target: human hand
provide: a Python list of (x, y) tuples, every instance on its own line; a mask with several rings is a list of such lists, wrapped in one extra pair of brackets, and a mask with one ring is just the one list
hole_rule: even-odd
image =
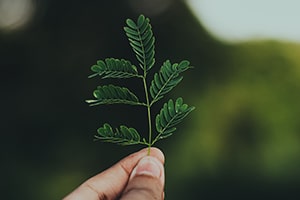
[(62, 200), (113, 200), (117, 199), (126, 200), (150, 200), (154, 199), (163, 200), (164, 198), (164, 157), (163, 153), (158, 148), (151, 148), (150, 156), (147, 156), (148, 149), (144, 149), (138, 152), (132, 154), (126, 157), (108, 169), (97, 175), (89, 179), (81, 185), (66, 197)]

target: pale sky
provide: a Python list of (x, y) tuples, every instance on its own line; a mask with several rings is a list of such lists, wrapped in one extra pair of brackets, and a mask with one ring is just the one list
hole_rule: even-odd
[(205, 28), (216, 37), (222, 40), (234, 42), (238, 41), (242, 41), (250, 39), (277, 39), (300, 42), (300, 0), (187, 0), (195, 15), (198, 16)]

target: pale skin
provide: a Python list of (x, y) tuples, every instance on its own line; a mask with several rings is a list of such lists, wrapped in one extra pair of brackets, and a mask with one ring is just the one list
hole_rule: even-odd
[(76, 189), (62, 200), (115, 200), (119, 199), (124, 200), (164, 200), (164, 183), (165, 179), (164, 168), (164, 155), (158, 148), (151, 148), (150, 155), (148, 155), (148, 149), (143, 149), (126, 157), (111, 167), (106, 170), (87, 180)]

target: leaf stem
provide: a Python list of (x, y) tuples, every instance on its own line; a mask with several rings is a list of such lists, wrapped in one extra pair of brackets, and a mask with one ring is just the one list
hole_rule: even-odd
[(144, 73), (143, 82), (144, 87), (146, 102), (147, 109), (148, 125), (149, 130), (148, 137), (148, 153), (146, 154), (150, 155), (150, 149), (152, 145), (152, 129), (151, 112), (151, 107), (150, 103), (148, 90), (146, 79), (146, 72)]

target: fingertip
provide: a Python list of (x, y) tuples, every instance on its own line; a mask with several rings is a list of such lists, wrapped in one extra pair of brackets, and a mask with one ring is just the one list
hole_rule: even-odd
[(164, 170), (163, 163), (157, 157), (158, 155), (162, 156), (161, 151), (154, 150), (153, 152), (155, 156), (151, 154), (140, 159), (136, 166), (134, 168), (129, 179), (128, 184), (123, 192), (122, 199), (159, 199), (163, 199), (164, 183)]
[[(162, 163), (155, 157), (151, 156), (146, 156), (141, 159), (133, 170), (130, 178), (131, 179), (137, 175), (148, 175), (157, 178), (161, 178), (163, 174), (164, 171)], [(163, 185), (163, 182), (162, 183)]]
[[(149, 156), (151, 156), (156, 157), (163, 165), (165, 161), (165, 157), (163, 151), (156, 147), (151, 147), (150, 150), (150, 152)], [(139, 152), (143, 152), (146, 155), (148, 155), (148, 149), (149, 151), (148, 147), (143, 149)]]

